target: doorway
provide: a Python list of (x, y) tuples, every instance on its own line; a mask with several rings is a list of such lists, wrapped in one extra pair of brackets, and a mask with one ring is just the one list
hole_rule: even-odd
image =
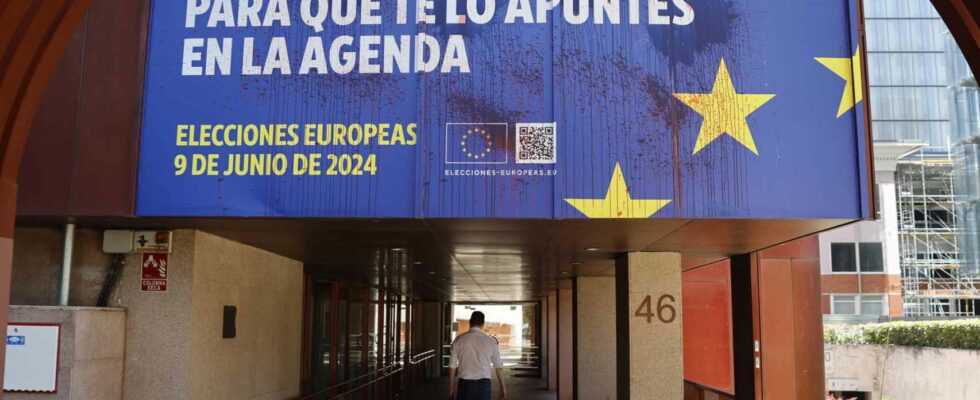
[(443, 368), (448, 368), (449, 353), (453, 339), (469, 330), (469, 318), (474, 311), (482, 311), (486, 317), (484, 331), (498, 341), (504, 365), (514, 377), (542, 378), (541, 359), (541, 318), (539, 304), (534, 302), (523, 302), (521, 303), (493, 304), (451, 304), (447, 313), (448, 320), (446, 325), (448, 330), (447, 340), (444, 344)]

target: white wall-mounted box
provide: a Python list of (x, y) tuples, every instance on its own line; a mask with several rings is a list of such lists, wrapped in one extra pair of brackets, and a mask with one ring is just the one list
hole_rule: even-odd
[(7, 328), (6, 342), (7, 344), (4, 373), (3, 390), (10, 391), (54, 392), (57, 388), (57, 380), (60, 340), (60, 324), (24, 324), (10, 323)]

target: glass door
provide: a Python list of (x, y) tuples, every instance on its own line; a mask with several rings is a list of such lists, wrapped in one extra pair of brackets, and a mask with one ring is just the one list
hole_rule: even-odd
[(334, 299), (336, 292), (336, 284), (317, 281), (314, 285), (312, 315), (311, 350), (314, 354), (310, 357), (311, 385), (313, 392), (318, 392), (326, 390), (334, 384), (335, 342), (336, 336), (334, 318), (335, 318)]

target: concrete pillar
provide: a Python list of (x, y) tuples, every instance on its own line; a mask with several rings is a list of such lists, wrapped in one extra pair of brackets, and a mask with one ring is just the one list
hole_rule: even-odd
[[(126, 308), (125, 370), (123, 380), (123, 398), (152, 400), (203, 399), (296, 398), (300, 393), (303, 263), (259, 249), (200, 231), (175, 230), (169, 264), (167, 292), (140, 292), (141, 256), (136, 254), (129, 256), (110, 304)], [(223, 338), (223, 306), (237, 306), (235, 338)]]
[(616, 280), (617, 398), (621, 400), (654, 398), (659, 399), (683, 399), (683, 362), (681, 288), (681, 261), (679, 253), (626, 253), (616, 261)]
[(599, 399), (612, 400), (616, 398), (616, 314), (610, 311), (615, 310), (616, 290), (614, 277), (583, 277), (577, 279), (576, 288), (576, 337), (577, 347), (575, 352), (577, 359), (578, 384), (576, 389), (578, 399)]
[(897, 208), (897, 198), (894, 171), (887, 173), (880, 173), (876, 175), (876, 181), (878, 185), (879, 209), (881, 222), (885, 228), (881, 230), (884, 234), (883, 251), (886, 258), (885, 263), (887, 274), (901, 274), (900, 263), (901, 251), (900, 251), (898, 234), (899, 228), (899, 216)]

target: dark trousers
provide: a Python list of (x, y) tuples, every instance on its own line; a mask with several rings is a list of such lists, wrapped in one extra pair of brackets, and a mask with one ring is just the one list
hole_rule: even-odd
[(456, 400), (490, 400), (491, 396), (491, 379), (469, 380), (459, 379)]

